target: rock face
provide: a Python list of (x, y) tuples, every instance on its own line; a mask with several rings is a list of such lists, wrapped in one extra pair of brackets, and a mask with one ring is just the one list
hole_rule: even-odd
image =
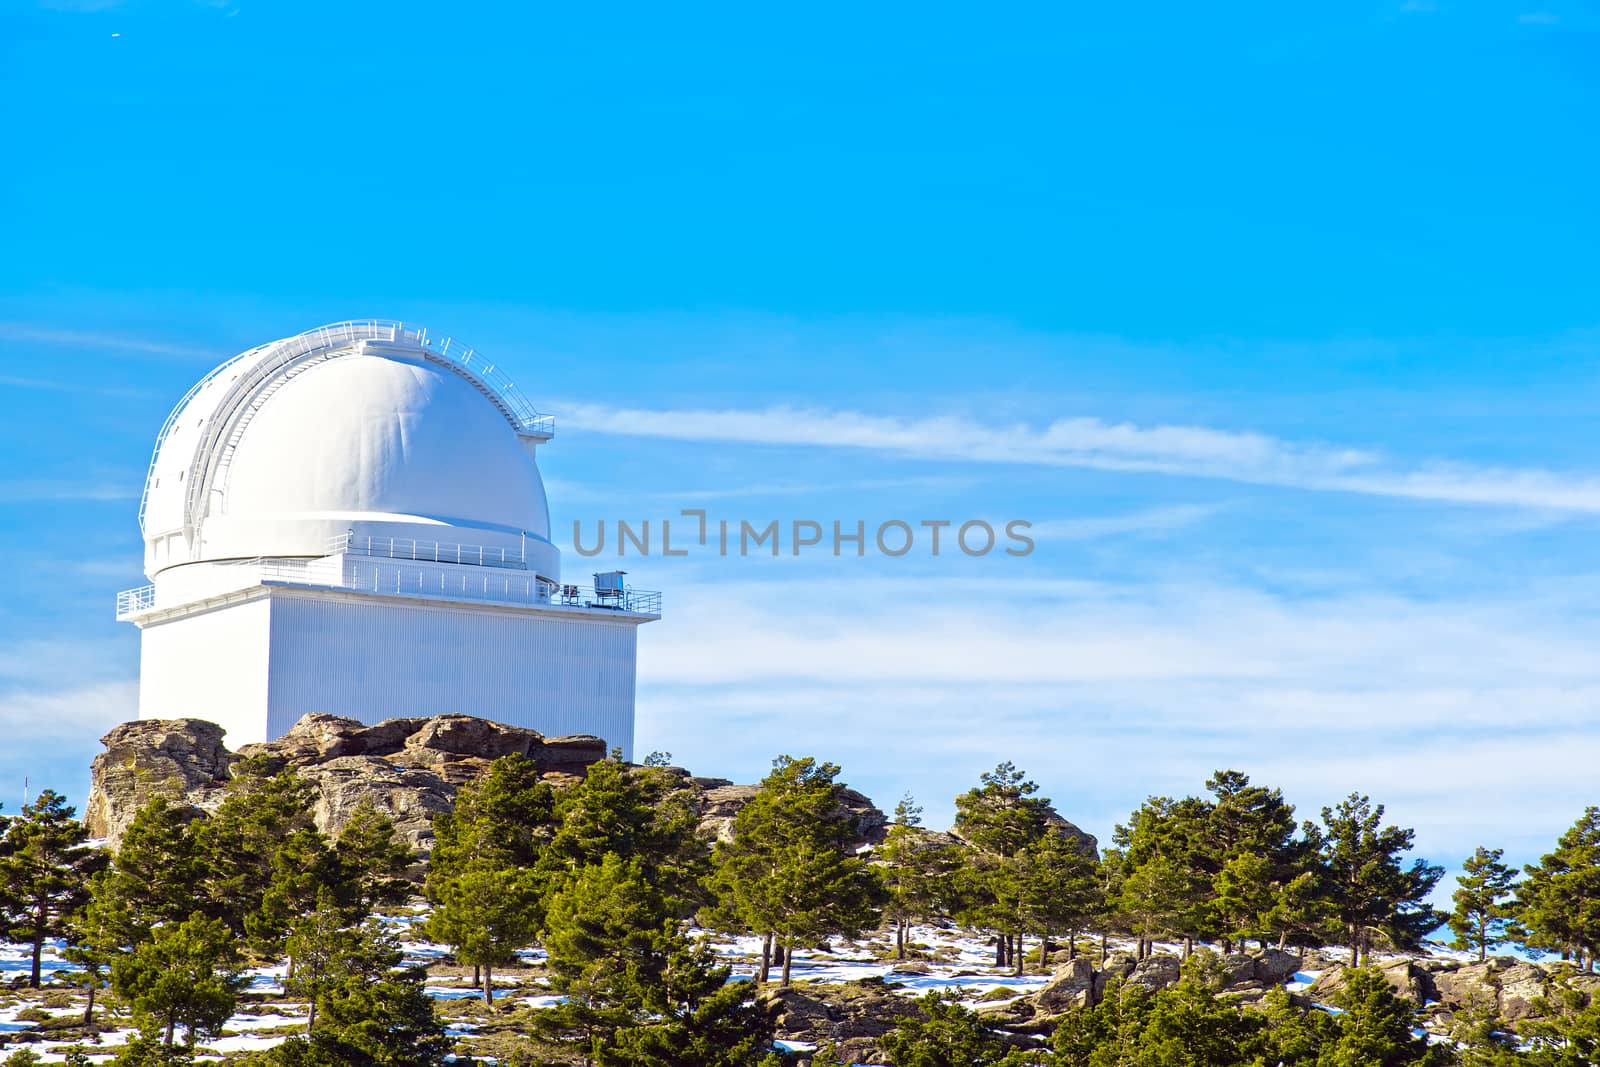
[(270, 770), (295, 769), (318, 793), (313, 815), (320, 830), (335, 835), (363, 800), (389, 815), (404, 838), (423, 854), (432, 847), (431, 817), (451, 809), (456, 791), (503, 755), (518, 754), (533, 760), (544, 777), (559, 784), (578, 780), (589, 765), (607, 756), (604, 740), (590, 736), (547, 738), (537, 732), (462, 715), (393, 719), (371, 726), (335, 715), (306, 715), (280, 739), (231, 752), (222, 745), (223, 731), (213, 723), (195, 719), (133, 721), (116, 727), (102, 739), (107, 749), (93, 762), (91, 791), (85, 817), (91, 833), (115, 848), (140, 807), (153, 797), (163, 796), (203, 812), (213, 810), (221, 801), (233, 765), (243, 758), (260, 759)]
[[(730, 839), (734, 817), (758, 793), (759, 787), (755, 785), (737, 785), (725, 779), (689, 778), (689, 783), (699, 790), (698, 813), (702, 830), (710, 832), (718, 840)], [(846, 787), (842, 792), (842, 806), (855, 823), (857, 839), (860, 844), (882, 844), (887, 832), (888, 818), (867, 796)]]
[[(221, 802), (235, 763), (245, 759), (257, 760), (270, 772), (293, 769), (317, 791), (313, 815), (320, 830), (335, 836), (363, 801), (388, 815), (408, 843), (424, 856), (433, 847), (432, 818), (451, 809), (457, 791), (502, 756), (519, 755), (533, 760), (543, 779), (559, 786), (575, 783), (608, 752), (602, 738), (585, 735), (548, 738), (534, 731), (464, 715), (392, 719), (370, 726), (341, 716), (307, 714), (278, 740), (227, 750), (221, 727), (200, 719), (138, 720), (117, 726), (101, 739), (107, 750), (95, 758), (85, 820), (91, 833), (115, 849), (140, 808), (157, 795), (200, 812), (211, 812)], [(738, 811), (757, 793), (757, 785), (737, 785), (725, 779), (697, 778), (673, 767), (692, 796), (702, 832), (710, 836), (726, 836)], [(862, 845), (882, 842), (888, 818), (866, 796), (847, 788), (842, 799)]]

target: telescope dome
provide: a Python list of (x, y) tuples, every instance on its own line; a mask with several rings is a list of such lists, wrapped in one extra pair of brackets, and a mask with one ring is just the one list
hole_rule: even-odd
[(397, 323), (370, 320), (336, 324), (247, 351), (211, 372), (179, 405), (161, 432), (141, 511), (148, 575), (190, 563), (277, 557), (317, 557), (332, 551), (341, 538), (373, 538), (482, 547), (509, 553), (548, 578), (559, 578), (559, 554), (550, 541), (548, 506), (533, 451), (552, 435), (550, 419), (538, 415), (477, 353), (449, 339), (430, 339), (426, 330)]

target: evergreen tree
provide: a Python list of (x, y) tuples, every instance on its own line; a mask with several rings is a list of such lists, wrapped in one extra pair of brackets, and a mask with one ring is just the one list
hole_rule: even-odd
[(935, 992), (929, 992), (918, 1001), (920, 1015), (903, 1017), (878, 1043), (893, 1067), (996, 1067), (1008, 1061), (1005, 1045), (977, 1014)]
[(1455, 937), (1452, 947), (1477, 951), (1480, 962), (1485, 960), (1489, 951), (1508, 941), (1507, 927), (1512, 915), (1506, 904), (1514, 889), (1515, 872), (1501, 862), (1502, 850), (1491, 850), (1480, 845), (1464, 863), (1463, 874), (1457, 877), (1458, 887), (1452, 897), (1454, 908), (1447, 921)]
[[(270, 854), (270, 879), (262, 890), (259, 908), (246, 916), (244, 925), (254, 951), (263, 957), (275, 957), (281, 953), (292, 922), (316, 908), (320, 894), (338, 883), (337, 859), (321, 833), (313, 827), (305, 826), (292, 831)], [(290, 970), (296, 962), (291, 953)]]
[(957, 917), (970, 925), (994, 931), (996, 938), (996, 967), (1020, 963), (1017, 945), (1022, 933), (1021, 887), (1015, 883), (1010, 861), (1049, 833), (1056, 816), (1048, 798), (1039, 797), (1037, 784), (1027, 779), (1025, 774), (1008, 761), (981, 775), (979, 785), (956, 798), (955, 834), (974, 850), (960, 873), (956, 887), (961, 900)]
[(200, 905), (205, 913), (225, 923), (239, 937), (250, 937), (253, 917), (258, 920), (273, 882), (285, 874), (278, 853), (287, 846), (297, 851), (296, 865), (319, 865), (325, 847), (312, 822), (312, 788), (290, 770), (272, 773), (270, 764), (260, 759), (236, 762), (223, 799), (211, 817), (197, 822), (193, 830), (203, 859), (205, 896)]
[[(875, 924), (883, 892), (868, 864), (854, 853), (856, 822), (843, 805), (837, 765), (779, 756), (755, 797), (734, 817), (731, 841), (717, 843), (711, 886), (725, 908), (751, 929), (771, 937), (783, 952), (782, 985), (789, 985), (794, 944), (832, 935), (852, 936)], [(770, 958), (764, 951), (761, 981), (767, 978)]]
[(1534, 1016), (1519, 1023), (1517, 1035), (1522, 1043), (1522, 1055), (1527, 1067), (1589, 1067), (1600, 1062), (1600, 995), (1585, 993), (1563, 982), (1555, 985), (1546, 997), (1536, 1002)]
[(276, 1067), (432, 1067), (445, 1062), (452, 1045), (424, 989), (425, 969), (401, 967), (402, 954), (392, 936), (371, 925), (353, 929), (340, 927), (342, 910), (326, 892), (317, 910), (296, 928), (290, 939), (298, 954), (294, 978), (289, 984), (291, 993), (306, 998), (310, 1008), (307, 1036), (289, 1040), (262, 1058)]
[(370, 801), (364, 799), (357, 805), (340, 832), (333, 848), (337, 897), (351, 921), (360, 922), (381, 907), (403, 904), (418, 887), (408, 873), (417, 860), (417, 854), (400, 837), (391, 818), (376, 809)]
[(346, 913), (336, 903), (330, 891), (325, 887), (320, 893), (315, 907), (292, 922), (287, 940), (287, 951), (293, 962), (284, 979), (285, 993), (306, 1002), (308, 1011), (306, 1029), (308, 1033), (315, 1032), (320, 998), (343, 974), (356, 935), (348, 928)]
[(1402, 1067), (1406, 1065), (1442, 1065), (1450, 1062), (1450, 1054), (1444, 1049), (1431, 1050), (1426, 1037), (1416, 1035), (1417, 1015), (1413, 1006), (1395, 994), (1382, 974), (1375, 969), (1362, 968), (1350, 971), (1347, 983), (1333, 998), (1342, 1011), (1338, 1020), (1337, 1035), (1324, 1050), (1318, 1067)]
[(619, 1067), (674, 1067), (692, 1065), (735, 1067), (756, 1064), (763, 1056), (774, 1029), (772, 1008), (754, 1003), (749, 983), (728, 982), (729, 969), (717, 966), (708, 947), (690, 942), (678, 928), (673, 899), (650, 880), (642, 860), (609, 855), (578, 870), (549, 901), (545, 942), (552, 987), (564, 996), (564, 1002), (539, 1014), (538, 1030), (557, 1041), (574, 1042), (588, 1062)]
[[(1007, 863), (1009, 878), (1015, 888), (1021, 930), (1039, 937), (1038, 963), (1042, 972), (1048, 969), (1048, 957), (1052, 935), (1065, 934), (1071, 955), (1075, 959), (1077, 935), (1102, 906), (1101, 877), (1097, 862), (1073, 842), (1059, 834), (1047, 833), (1041, 839), (1026, 847)], [(1015, 966), (1016, 973), (1021, 974), (1024, 966), (1023, 953), (1018, 951)]]
[(1207, 934), (1221, 937), (1226, 951), (1234, 940), (1284, 938), (1285, 930), (1272, 924), (1276, 907), (1290, 883), (1314, 867), (1315, 850), (1310, 840), (1297, 837), (1293, 806), (1287, 803), (1278, 789), (1252, 785), (1246, 775), (1234, 770), (1219, 770), (1205, 784), (1213, 796), (1207, 830), (1205, 871), (1210, 880), (1210, 913), (1202, 923)]
[(540, 868), (554, 887), (577, 870), (600, 863), (608, 854), (639, 861), (650, 882), (673, 900), (673, 911), (682, 918), (692, 914), (701, 896), (701, 882), (708, 871), (709, 850), (698, 833), (698, 820), (691, 805), (691, 795), (680, 778), (662, 767), (628, 767), (615, 757), (591, 765), (580, 783), (557, 796), (554, 813), (557, 829), (541, 856)]
[(1384, 805), (1373, 806), (1368, 797), (1353, 793), (1336, 807), (1322, 809), (1321, 860), (1330, 888), (1331, 906), (1352, 953), (1352, 966), (1359, 965), (1364, 951), (1369, 953), (1377, 936), (1398, 949), (1412, 949), (1439, 924), (1440, 916), (1423, 901), (1443, 876), (1443, 869), (1416, 859), (1408, 868), (1402, 865), (1401, 854), (1412, 848), (1414, 830), (1383, 826)]
[(1183, 936), (1193, 928), (1196, 905), (1202, 894), (1202, 884), (1196, 873), (1178, 861), (1163, 855), (1155, 855), (1134, 867), (1123, 877), (1118, 899), (1118, 909), (1124, 923), (1138, 939), (1140, 956), (1147, 954), (1151, 942), (1158, 938)]
[(102, 851), (85, 847), (89, 835), (63, 797), (47, 789), (32, 803), (24, 806), (20, 817), (7, 820), (0, 844), (0, 891), (6, 904), (5, 925), (9, 938), (30, 946), (29, 986), (37, 989), (41, 983), (41, 956), (45, 940), (71, 935), (80, 914), (90, 899), (90, 879), (105, 866), (106, 858)]
[(107, 951), (129, 948), (147, 938), (150, 930), (157, 924), (182, 921), (192, 913), (207, 875), (207, 866), (192, 825), (197, 814), (157, 796), (146, 803), (136, 814), (107, 870), (94, 879), (88, 913), (96, 944)]
[(1525, 868), (1526, 877), (1516, 888), (1517, 914), (1529, 946), (1563, 952), (1575, 956), (1580, 967), (1592, 971), (1600, 943), (1600, 807), (1588, 807), (1576, 823), (1561, 836), (1554, 851), (1542, 857), (1539, 863)]
[(929, 921), (949, 910), (953, 904), (952, 879), (958, 864), (957, 848), (941, 843), (921, 829), (921, 809), (908, 792), (898, 804), (884, 843), (875, 852), (886, 895), (885, 914), (894, 928), (896, 958), (905, 959), (908, 930), (914, 923)]
[(495, 760), (482, 776), (460, 789), (453, 811), (434, 817), (435, 843), (424, 891), (435, 908), (424, 927), (430, 937), (453, 946), (459, 961), (479, 968), (485, 1004), (493, 1003), (493, 967), (514, 963), (516, 951), (532, 943), (543, 919), (541, 878), (535, 869), (553, 834), (554, 790), (540, 779), (537, 764), (523, 756), (511, 755)]
[(1140, 955), (1148, 950), (1148, 942), (1153, 936), (1184, 937), (1186, 946), (1210, 929), (1212, 882), (1217, 865), (1209, 834), (1215, 806), (1199, 798), (1151, 797), (1131, 815), (1128, 823), (1114, 828), (1113, 840), (1119, 852), (1123, 882), (1118, 904), (1124, 915), (1123, 922), (1138, 935)]
[(197, 913), (186, 921), (155, 927), (148, 939), (115, 961), (110, 976), (116, 994), (132, 1006), (137, 1018), (162, 1031), (164, 1045), (172, 1046), (176, 1027), (184, 1026), (188, 1044), (217, 1033), (232, 1013), (245, 980), (240, 976), (240, 959), (234, 936), (224, 923)]
[(482, 776), (462, 787), (450, 812), (434, 817), (435, 844), (429, 858), (428, 892), (432, 897), (435, 883), (447, 881), (474, 865), (496, 868), (534, 868), (555, 830), (552, 820), (556, 795), (549, 784), (540, 780), (540, 771), (533, 761), (515, 754), (496, 759)]
[(493, 967), (514, 964), (518, 950), (532, 944), (539, 930), (542, 914), (541, 897), (537, 879), (533, 871), (513, 866), (491, 866), (488, 859), (475, 861), (468, 869), (436, 887), (433, 910), (423, 927), (427, 936), (452, 946), (459, 962), (480, 968), (484, 1004), (493, 1004)]

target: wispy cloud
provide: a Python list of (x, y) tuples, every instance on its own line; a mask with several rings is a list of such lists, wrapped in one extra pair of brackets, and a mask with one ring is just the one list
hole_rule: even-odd
[(151, 339), (122, 333), (65, 329), (23, 322), (0, 322), (0, 337), (5, 341), (65, 347), (77, 347), (132, 352), (183, 359), (216, 358), (216, 351), (195, 346)]
[(1162, 534), (1191, 527), (1217, 514), (1217, 508), (1202, 506), (1180, 506), (1146, 509), (1122, 514), (1036, 521), (1032, 523), (1030, 534), (1037, 539), (1045, 541), (1087, 541), (1126, 535)]
[[(1515, 598), (1433, 600), (1375, 591), (1298, 598), (1227, 584), (1070, 582), (1018, 578), (999, 581), (818, 580), (694, 585), (673, 593), (669, 626), (641, 633), (639, 749), (666, 748), (698, 772), (750, 779), (778, 752), (812, 752), (842, 762), (851, 783), (884, 801), (911, 787), (938, 820), (950, 817), (949, 796), (1000, 759), (1015, 759), (1037, 777), (1066, 813), (1102, 836), (1149, 792), (1195, 790), (1215, 768), (1234, 765), (1281, 786), (1309, 813), (1355, 788), (1371, 793), (1418, 830), (1425, 851), (1452, 862), (1482, 840), (1526, 855), (1552, 839), (1586, 804), (1587, 767), (1600, 751), (1590, 726), (1600, 701), (1600, 670), (1591, 651), (1600, 634), (1590, 588), (1528, 589)], [(1491, 814), (1478, 803), (1487, 787), (1499, 798)]]
[(777, 407), (755, 410), (641, 410), (578, 404), (563, 408), (565, 423), (592, 432), (690, 441), (857, 449), (928, 459), (1165, 474), (1307, 490), (1333, 491), (1451, 503), (1492, 505), (1589, 513), (1600, 513), (1600, 477), (1571, 476), (1533, 468), (1487, 467), (1442, 461), (1405, 466), (1376, 451), (1291, 442), (1264, 434), (1179, 425), (1144, 426), (1083, 416), (1062, 418), (1045, 425), (984, 423), (962, 416), (902, 418), (847, 411)]
[(83, 483), (64, 481), (20, 481), (0, 483), (0, 509), (9, 504), (47, 502), (82, 501), (122, 501), (139, 498), (140, 490), (131, 479), (127, 484)]
[(86, 383), (64, 377), (60, 379), (46, 379), (0, 375), (0, 389), (15, 389), (72, 394), (88, 394), (100, 396), (111, 396), (130, 397), (152, 395), (150, 390), (128, 387), (105, 386)]

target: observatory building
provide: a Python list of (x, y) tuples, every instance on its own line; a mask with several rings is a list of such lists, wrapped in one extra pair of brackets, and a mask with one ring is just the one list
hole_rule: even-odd
[(139, 513), (150, 585), (119, 594), (117, 616), (141, 629), (140, 717), (196, 717), (220, 723), (231, 747), (278, 737), (305, 713), (328, 712), (371, 723), (397, 716), (465, 713), (554, 734), (595, 734), (632, 755), (637, 627), (660, 616), (660, 596), (625, 587), (621, 571), (599, 574), (588, 589), (564, 582), (535, 453), (553, 434), (553, 420), (536, 412), (495, 368), (471, 349), (412, 325), (372, 320), (336, 324), (251, 349), (214, 369), (179, 402), (158, 435)]

